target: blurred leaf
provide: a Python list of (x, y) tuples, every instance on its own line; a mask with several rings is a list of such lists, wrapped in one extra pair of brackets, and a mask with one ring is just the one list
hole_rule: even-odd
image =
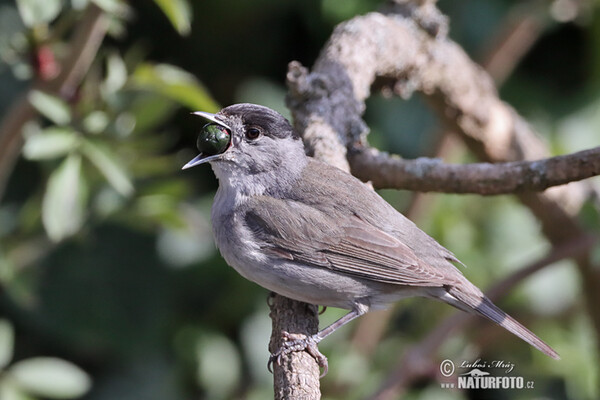
[(82, 10), (89, 4), (90, 0), (71, 0), (71, 5), (73, 9), (78, 10)]
[(133, 75), (133, 85), (139, 88), (157, 92), (178, 102), (194, 110), (201, 110), (211, 112), (217, 111), (219, 107), (208, 93), (204, 86), (199, 83), (193, 75), (177, 67), (166, 64), (162, 64), (154, 65), (146, 63), (137, 67)]
[(190, 205), (181, 204), (178, 210), (182, 219), (187, 225), (186, 227), (177, 229), (166, 227), (158, 237), (157, 245), (157, 249), (160, 256), (171, 265), (177, 267), (184, 267), (204, 260), (214, 255), (215, 250), (210, 223), (207, 215), (203, 215), (197, 208)]
[(177, 200), (171, 196), (162, 194), (153, 194), (155, 195), (140, 196), (137, 200), (132, 210), (134, 212), (127, 215), (132, 218), (135, 225), (141, 225), (144, 223), (158, 223), (175, 229), (185, 227), (186, 225), (181, 216), (177, 211)]
[(124, 196), (128, 196), (132, 194), (134, 189), (131, 181), (128, 175), (118, 161), (113, 156), (110, 151), (102, 146), (91, 141), (85, 141), (82, 146), (82, 150), (87, 157), (98, 169), (105, 177), (114, 189)]
[[(156, 195), (161, 196), (170, 196), (174, 199), (188, 197), (190, 193), (190, 188), (188, 180), (172, 177), (167, 180), (162, 180), (153, 184), (144, 185), (142, 196), (149, 196)], [(210, 201), (208, 205), (208, 213), (210, 213), (210, 206), (212, 203), (212, 196), (210, 196)]]
[(120, 56), (115, 53), (113, 53), (108, 56), (106, 64), (106, 77), (102, 85), (102, 89), (105, 94), (113, 93), (122, 88), (126, 82), (127, 78), (127, 68), (124, 61)]
[(577, 274), (577, 271), (570, 259), (556, 262), (554, 267), (537, 272), (535, 275), (523, 283), (524, 292), (529, 299), (528, 305), (539, 315), (546, 315), (550, 316), (557, 315), (568, 310), (577, 303), (577, 296), (582, 290)]
[[(170, 145), (173, 146), (173, 137), (169, 137), (168, 135), (144, 135), (143, 133), (136, 138), (121, 142), (119, 149), (122, 149), (124, 153), (133, 153), (142, 155), (159, 154), (163, 153), (165, 148)], [(135, 164), (131, 164), (132, 170), (136, 170), (139, 164), (147, 161), (142, 159), (137, 159)], [(163, 157), (161, 156), (152, 156), (155, 157)]]
[(71, 112), (68, 104), (61, 99), (37, 90), (33, 90), (29, 96), (29, 101), (37, 111), (58, 125), (67, 125), (71, 120)]
[(100, 216), (105, 217), (117, 212), (123, 208), (125, 204), (125, 198), (117, 192), (113, 187), (109, 186), (104, 186), (98, 193), (95, 197), (93, 206), (96, 214)]
[(126, 137), (130, 135), (134, 130), (137, 122), (134, 116), (130, 113), (126, 111), (119, 114), (115, 119), (114, 124), (115, 132), (118, 136), (122, 137)]
[(264, 350), (268, 348), (271, 331), (271, 321), (267, 313), (266, 314), (262, 308), (245, 318), (241, 325), (240, 338), (246, 362), (249, 366), (248, 370), (253, 379), (264, 383), (265, 384), (270, 384), (272, 380), (272, 376), (264, 366), (268, 362), (269, 356), (268, 352)]
[(208, 235), (201, 237), (189, 229), (174, 229), (164, 229), (157, 239), (157, 250), (162, 259), (172, 266), (177, 267), (185, 267), (204, 260), (211, 256), (214, 248), (210, 234), (210, 229), (208, 229)]
[(52, 159), (65, 155), (78, 146), (79, 142), (77, 132), (67, 127), (51, 127), (42, 131), (27, 138), (23, 150), (24, 157), (30, 160), (35, 160)]
[(44, 196), (42, 207), (42, 221), (49, 237), (54, 241), (58, 241), (67, 237), (77, 232), (82, 225), (84, 212), (84, 204), (87, 193), (84, 183), (81, 178), (81, 156), (73, 154), (68, 157), (50, 176)]
[(19, 12), (23, 21), (26, 26), (31, 27), (37, 24), (51, 22), (60, 13), (62, 6), (62, 0), (17, 0), (17, 4)]
[(370, 10), (367, 8), (370, 4), (365, 4), (365, 0), (347, 0), (343, 1), (329, 0), (323, 0), (321, 3), (321, 11), (324, 17), (336, 23), (338, 23), (346, 19), (348, 19), (360, 13), (363, 13)]
[(9, 379), (2, 379), (0, 382), (0, 399), (5, 400), (34, 400), (30, 396), (23, 392), (14, 382)]
[(149, 177), (148, 178), (168, 175), (172, 176), (173, 171), (179, 170), (181, 166), (174, 157), (168, 155), (164, 156), (146, 156), (136, 161), (135, 165), (131, 165), (131, 171), (136, 177), (141, 178)]
[(0, 369), (3, 369), (11, 360), (13, 355), (14, 337), (14, 331), (12, 326), (8, 320), (2, 319), (0, 322)]
[(282, 84), (273, 82), (267, 79), (260, 77), (254, 77), (246, 80), (239, 85), (236, 91), (235, 97), (237, 102), (244, 103), (251, 103), (260, 104), (279, 112), (286, 118), (291, 119), (291, 115), (290, 110), (285, 106), (286, 87)]
[(130, 10), (128, 6), (124, 1), (120, 0), (92, 0), (94, 4), (95, 4), (107, 13), (119, 16), (123, 16), (128, 14)]
[(155, 0), (155, 2), (162, 10), (180, 35), (189, 35), (191, 28), (191, 19), (192, 17), (190, 3), (186, 0)]
[(180, 107), (173, 101), (159, 94), (149, 93), (143, 96), (138, 96), (131, 106), (130, 111), (134, 116), (136, 121), (135, 132), (146, 132), (150, 130), (168, 119), (174, 112), (176, 107)]
[(84, 118), (82, 122), (85, 129), (88, 132), (96, 134), (104, 132), (110, 121), (106, 113), (102, 111), (92, 111)]
[(23, 389), (35, 395), (56, 399), (67, 399), (79, 397), (88, 391), (91, 385), (91, 381), (89, 377), (85, 372), (75, 365), (67, 361), (61, 359), (48, 357), (36, 357), (17, 362), (9, 370), (11, 374)]
[(221, 398), (225, 397), (235, 389), (240, 379), (241, 366), (239, 353), (234, 344), (225, 337), (220, 335), (208, 335), (198, 341), (196, 350), (199, 365), (198, 378), (199, 382), (206, 391), (213, 397)]

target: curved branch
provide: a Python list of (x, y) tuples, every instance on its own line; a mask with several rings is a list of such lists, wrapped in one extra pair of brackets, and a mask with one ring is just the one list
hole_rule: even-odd
[(389, 188), (404, 189), (425, 192), (432, 191), (450, 193), (472, 193), (486, 195), (517, 193), (528, 191), (542, 191), (550, 187), (584, 179), (600, 174), (600, 147), (571, 154), (533, 161), (519, 161), (499, 163), (477, 163), (464, 165), (446, 164), (438, 159), (420, 158), (413, 160), (405, 160), (399, 157), (370, 148), (362, 147), (348, 154), (353, 174), (364, 181), (370, 181), (377, 188)]

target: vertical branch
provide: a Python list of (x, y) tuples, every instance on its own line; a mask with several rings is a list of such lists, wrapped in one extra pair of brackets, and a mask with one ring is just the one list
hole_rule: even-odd
[[(320, 398), (320, 384), (319, 380), (320, 370), (313, 357), (306, 352), (294, 352), (282, 357), (281, 365), (274, 363), (273, 370), (275, 399), (301, 399), (311, 400)], [(269, 346), (270, 352), (274, 352), (282, 346), (281, 332), (284, 331), (312, 335), (318, 331), (318, 310), (317, 306), (312, 305), (289, 299), (275, 293), (270, 304), (271, 311), (270, 316), (272, 320), (272, 334)]]
[[(287, 81), (289, 92), (286, 101), (294, 117), (295, 129), (304, 139), (306, 151), (314, 157), (349, 172), (349, 165), (346, 159), (346, 148), (336, 130), (331, 128), (327, 121), (320, 119), (313, 110), (307, 111), (300, 106), (299, 101), (304, 95), (309, 96), (321, 84), (317, 81), (306, 81), (308, 70), (295, 62), (290, 63)], [(320, 370), (315, 360), (305, 352), (294, 352), (283, 357), (281, 365), (274, 364), (274, 386), (276, 399), (320, 399)], [(271, 306), (271, 315), (273, 328), (270, 344), (270, 352), (276, 351), (282, 343), (281, 332), (299, 333), (308, 336), (318, 332), (318, 315), (316, 306), (288, 299), (275, 293)], [(307, 120), (311, 120), (311, 124), (305, 124)], [(311, 115), (318, 118), (312, 120)]]

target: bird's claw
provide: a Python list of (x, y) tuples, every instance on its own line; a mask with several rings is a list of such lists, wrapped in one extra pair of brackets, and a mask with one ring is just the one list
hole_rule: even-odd
[(318, 339), (314, 336), (307, 336), (303, 334), (295, 334), (284, 331), (283, 330), (282, 335), (283, 342), (281, 347), (275, 352), (271, 354), (267, 366), (268, 370), (272, 373), (272, 367), (274, 363), (281, 365), (282, 357), (294, 352), (305, 351), (312, 356), (323, 371), (320, 377), (324, 377), (328, 371), (328, 363), (327, 359), (318, 349)]

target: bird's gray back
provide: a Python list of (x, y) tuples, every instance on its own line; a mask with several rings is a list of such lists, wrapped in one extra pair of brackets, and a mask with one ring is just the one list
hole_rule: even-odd
[(304, 171), (302, 179), (298, 185), (292, 185), (287, 193), (281, 195), (312, 206), (326, 213), (349, 216), (354, 215), (394, 237), (411, 249), (419, 259), (433, 267), (438, 268), (460, 274), (451, 262), (459, 262), (453, 254), (420, 229), (411, 221), (395, 209), (373, 190), (356, 178), (334, 167), (311, 158)]

